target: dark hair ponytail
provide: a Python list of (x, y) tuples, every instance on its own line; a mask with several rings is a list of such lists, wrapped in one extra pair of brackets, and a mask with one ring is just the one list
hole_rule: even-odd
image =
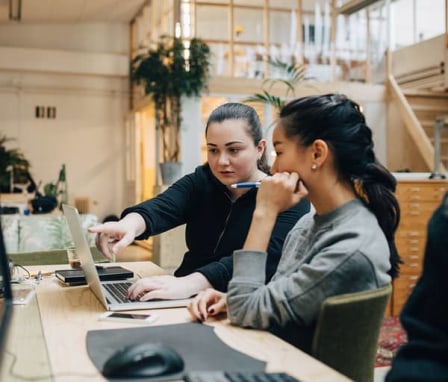
[(391, 269), (389, 273), (392, 278), (398, 277), (399, 272), (399, 265), (402, 261), (399, 256), (394, 239), (394, 235), (400, 220), (400, 207), (394, 193), (396, 189), (396, 178), (381, 164), (376, 159), (373, 163), (367, 163), (365, 172), (353, 179), (356, 193), (376, 216), (379, 224), (384, 233), (389, 244)]
[(400, 207), (394, 194), (396, 187), (396, 178), (381, 164), (377, 160), (373, 150), (372, 130), (366, 125), (365, 118), (357, 103), (340, 94), (326, 94), (328, 95), (304, 97), (290, 102), (282, 110), (280, 114), (281, 123), (288, 138), (297, 136), (304, 147), (309, 146), (317, 139), (322, 139), (328, 144), (332, 151), (335, 159), (335, 165), (341, 177), (352, 183), (356, 193), (376, 217), (381, 228), (389, 244), (391, 269), (389, 273), (392, 278), (398, 277), (400, 260), (394, 241), (394, 235), (400, 221)]
[[(205, 132), (206, 135), (210, 123), (217, 122), (221, 122), (232, 119), (246, 121), (246, 130), (252, 138), (255, 146), (257, 146), (263, 137), (263, 129), (257, 113), (254, 108), (244, 104), (230, 102), (221, 105), (212, 111), (207, 121)], [(267, 160), (266, 149), (257, 163), (258, 169), (268, 174), (270, 173), (270, 167)]]

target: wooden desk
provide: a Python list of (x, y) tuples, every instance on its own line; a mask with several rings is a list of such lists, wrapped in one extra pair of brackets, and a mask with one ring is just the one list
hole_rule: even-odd
[[(132, 324), (107, 321), (98, 321), (98, 316), (105, 310), (87, 286), (64, 287), (52, 276), (44, 278), (36, 288), (36, 297), (26, 306), (15, 306), (10, 334), (5, 347), (6, 352), (0, 377), (2, 382), (20, 381), (11, 374), (19, 374), (28, 378), (35, 377), (48, 376), (48, 378), (39, 378), (39, 381), (105, 381), (88, 357), (85, 341), (87, 331), (91, 330), (136, 327)], [(226, 343), (236, 349), (267, 362), (267, 371), (285, 371), (305, 382), (327, 382), (348, 381), (348, 379), (330, 368), (269, 333), (264, 331), (243, 329), (232, 325), (226, 319), (209, 323), (215, 327), (217, 335)], [(186, 308), (171, 308), (152, 311), (160, 317), (153, 325), (179, 323), (192, 321)], [(140, 277), (165, 273), (162, 269), (149, 262), (131, 262), (119, 264), (133, 270)], [(66, 268), (65, 265), (37, 266), (27, 267), (33, 271), (41, 270), (45, 271)]]

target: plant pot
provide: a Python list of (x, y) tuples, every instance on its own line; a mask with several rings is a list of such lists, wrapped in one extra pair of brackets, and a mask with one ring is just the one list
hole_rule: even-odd
[(178, 180), (181, 176), (182, 164), (181, 162), (165, 162), (160, 164), (159, 163), (161, 172), (162, 184), (167, 185), (169, 185), (173, 183)]
[(32, 200), (31, 201), (32, 208), (33, 210), (33, 214), (40, 214), (49, 213), (51, 212), (57, 207), (58, 203), (56, 197), (50, 196), (35, 196), (37, 197)]

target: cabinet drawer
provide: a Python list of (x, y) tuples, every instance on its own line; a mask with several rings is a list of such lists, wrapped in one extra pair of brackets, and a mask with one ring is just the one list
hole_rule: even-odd
[(414, 255), (422, 256), (425, 250), (426, 242), (426, 237), (408, 237), (397, 234), (395, 237), (395, 242), (401, 256), (416, 256)]
[(395, 240), (396, 245), (400, 250), (400, 255), (405, 256), (412, 255), (419, 255), (419, 256), (424, 252), (425, 248), (425, 243), (422, 241), (418, 241), (416, 240), (414, 244), (411, 240), (407, 241), (403, 241), (398, 239)]
[(423, 254), (418, 255), (416, 254), (407, 254), (402, 252), (400, 253), (399, 253), (403, 261), (403, 262), (400, 266), (400, 271), (404, 274), (414, 275), (415, 274), (420, 274), (423, 268)]
[(400, 271), (404, 274), (416, 274), (422, 271), (424, 255), (424, 245), (403, 245), (398, 241), (396, 241), (396, 245), (398, 253), (401, 258), (403, 262), (400, 266)]
[(413, 216), (407, 215), (402, 213), (402, 214), (398, 229), (405, 230), (417, 230), (422, 232), (426, 232), (428, 221), (429, 223), (430, 217), (432, 215), (423, 216), (425, 215), (411, 215)]
[(412, 243), (421, 242), (425, 242), (426, 240), (426, 231), (423, 231), (419, 229), (403, 229), (399, 226), (395, 234), (395, 236), (396, 240), (405, 241)]
[(420, 202), (411, 202), (407, 201), (401, 202), (400, 200), (400, 207), (402, 214), (402, 216), (417, 217), (421, 216), (430, 217), (434, 212), (438, 206), (438, 203)]
[(415, 202), (420, 201), (437, 202), (441, 200), (443, 196), (448, 190), (448, 186), (446, 183), (438, 182), (421, 182), (413, 184), (411, 183), (403, 183), (399, 182), (397, 188), (396, 192), (397, 198), (403, 201)]

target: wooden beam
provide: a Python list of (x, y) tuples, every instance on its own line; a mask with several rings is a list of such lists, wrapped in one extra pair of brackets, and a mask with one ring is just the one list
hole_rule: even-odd
[(349, 15), (359, 11), (379, 1), (380, 0), (351, 0), (336, 9), (336, 12), (339, 14)]

